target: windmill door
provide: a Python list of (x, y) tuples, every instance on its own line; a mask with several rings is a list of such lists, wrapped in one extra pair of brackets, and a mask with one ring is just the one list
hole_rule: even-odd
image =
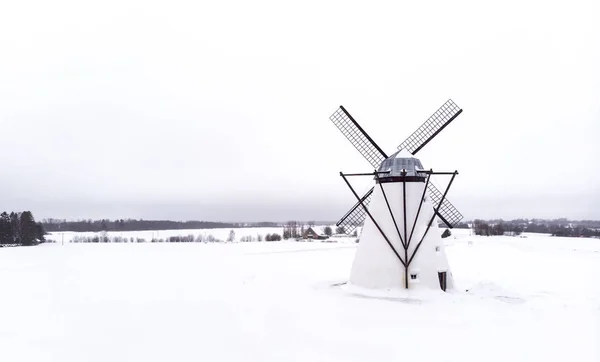
[(441, 289), (444, 291), (446, 291), (447, 285), (447, 272), (438, 272), (438, 276)]

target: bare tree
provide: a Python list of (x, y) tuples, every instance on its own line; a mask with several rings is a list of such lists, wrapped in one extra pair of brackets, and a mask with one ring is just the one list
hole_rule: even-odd
[(235, 239), (235, 231), (232, 229), (229, 234), (228, 238), (225, 240), (228, 242), (233, 242)]

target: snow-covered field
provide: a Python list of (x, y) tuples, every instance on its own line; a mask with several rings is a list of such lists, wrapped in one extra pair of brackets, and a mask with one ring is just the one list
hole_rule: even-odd
[[(374, 294), (357, 292), (341, 284), (346, 281), (356, 247), (354, 243), (318, 243), (276, 242), (268, 243), (70, 244), (0, 249), (0, 361), (55, 361), (59, 362), (112, 361), (408, 361), (600, 361), (600, 239), (555, 238), (528, 234), (528, 238), (471, 236), (460, 230), (453, 231), (456, 236), (447, 239), (447, 252), (459, 290), (452, 293), (421, 293), (407, 297), (394, 292)], [(246, 234), (235, 230), (238, 237)]]

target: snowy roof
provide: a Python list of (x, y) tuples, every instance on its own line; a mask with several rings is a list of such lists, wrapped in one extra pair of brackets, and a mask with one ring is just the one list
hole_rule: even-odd
[(414, 158), (414, 156), (406, 149), (400, 149), (402, 150), (398, 151), (391, 156), (389, 157), (402, 158)]
[(325, 236), (325, 235), (322, 231), (323, 228), (327, 226), (310, 226), (312, 227), (308, 227), (305, 231), (305, 233), (311, 230), (316, 234), (321, 236)]

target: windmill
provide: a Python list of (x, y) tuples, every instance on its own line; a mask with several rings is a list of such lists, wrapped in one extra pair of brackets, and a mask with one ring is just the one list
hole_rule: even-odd
[[(436, 172), (424, 169), (419, 159), (413, 157), (463, 111), (451, 99), (446, 102), (398, 147), (398, 151), (388, 156), (373, 140), (342, 105), (329, 118), (375, 170), (369, 173), (347, 174), (339, 172), (357, 200), (356, 204), (337, 222), (336, 226), (343, 226), (348, 233), (363, 225), (349, 283), (369, 288), (392, 288), (402, 286), (407, 289), (411, 286), (439, 287), (443, 290), (454, 287), (438, 227), (435, 221), (436, 216), (451, 229), (462, 219), (462, 214), (445, 198), (457, 172)], [(360, 198), (348, 180), (349, 176), (372, 176), (376, 184)], [(443, 193), (430, 182), (431, 175), (451, 175), (451, 179)]]

